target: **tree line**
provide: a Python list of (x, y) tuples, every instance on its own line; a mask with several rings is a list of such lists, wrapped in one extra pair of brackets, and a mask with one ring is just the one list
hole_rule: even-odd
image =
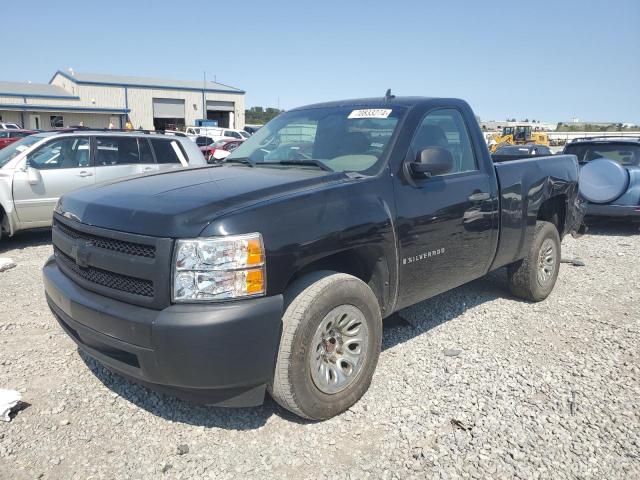
[(587, 123), (571, 124), (560, 123), (558, 123), (556, 131), (563, 132), (585, 131), (590, 132), (611, 132), (634, 131), (640, 131), (640, 127), (636, 126), (626, 126), (621, 123), (617, 123), (606, 125), (599, 125)]
[(256, 107), (252, 107), (249, 109), (245, 110), (245, 124), (255, 124), (262, 125), (266, 123), (284, 111), (276, 108), (268, 107), (266, 108), (258, 106)]

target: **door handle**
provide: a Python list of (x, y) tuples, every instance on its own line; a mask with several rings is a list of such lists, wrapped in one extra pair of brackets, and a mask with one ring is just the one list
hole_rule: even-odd
[(470, 202), (474, 202), (485, 201), (490, 199), (490, 194), (486, 192), (478, 192), (469, 196), (468, 199)]
[(88, 177), (93, 175), (93, 173), (85, 171), (82, 171), (78, 173), (77, 176), (82, 177)]
[(154, 170), (153, 169), (153, 167), (144, 167), (143, 170), (145, 172)]

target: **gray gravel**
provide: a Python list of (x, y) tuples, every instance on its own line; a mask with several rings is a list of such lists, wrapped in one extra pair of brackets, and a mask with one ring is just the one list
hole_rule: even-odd
[(235, 410), (195, 407), (127, 382), (79, 354), (45, 307), (39, 270), (51, 250), (46, 234), (24, 234), (0, 244), (0, 256), (14, 258), (18, 267), (0, 273), (0, 388), (19, 389), (28, 405), (9, 424), (0, 423), (0, 478), (35, 478), (351, 478), (640, 478), (640, 239), (635, 228), (602, 225), (580, 240), (566, 238), (563, 255), (583, 259), (585, 266), (562, 265), (557, 287), (548, 301), (530, 305), (507, 295), (503, 271), (407, 309), (385, 323), (384, 348), (371, 389), (351, 411), (324, 423), (306, 423), (282, 410), (270, 399), (260, 408)]

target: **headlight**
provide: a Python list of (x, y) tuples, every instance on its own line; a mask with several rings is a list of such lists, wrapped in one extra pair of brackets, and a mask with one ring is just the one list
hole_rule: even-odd
[(245, 235), (181, 240), (176, 241), (173, 269), (173, 301), (178, 302), (211, 301), (264, 295), (266, 288), (265, 259), (263, 241), (259, 232)]

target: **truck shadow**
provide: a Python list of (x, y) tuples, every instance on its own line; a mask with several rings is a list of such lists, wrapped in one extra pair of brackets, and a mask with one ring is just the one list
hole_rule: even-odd
[(420, 335), (465, 313), (469, 309), (501, 297), (510, 298), (505, 268), (490, 273), (484, 277), (424, 301), (395, 313), (384, 321), (382, 352), (395, 346), (408, 341)]
[[(207, 428), (242, 431), (257, 429), (264, 426), (270, 417), (276, 415), (288, 421), (306, 425), (314, 422), (304, 420), (283, 409), (267, 395), (262, 406), (251, 408), (225, 408), (194, 405), (176, 398), (150, 390), (138, 384), (133, 383), (106, 368), (81, 351), (78, 351), (81, 358), (94, 375), (108, 388), (122, 398), (154, 415), (170, 421)], [(497, 298), (508, 296), (504, 272), (500, 270), (485, 277), (398, 312), (385, 320), (383, 331), (383, 352), (399, 344), (409, 341), (438, 326), (461, 315), (468, 309)], [(380, 359), (381, 363), (385, 361), (384, 352)]]
[(22, 249), (30, 247), (36, 247), (51, 244), (51, 229), (44, 229), (40, 230), (19, 232), (14, 235), (15, 236), (9, 237), (3, 234), (2, 239), (0, 241), (0, 255), (11, 250)]

